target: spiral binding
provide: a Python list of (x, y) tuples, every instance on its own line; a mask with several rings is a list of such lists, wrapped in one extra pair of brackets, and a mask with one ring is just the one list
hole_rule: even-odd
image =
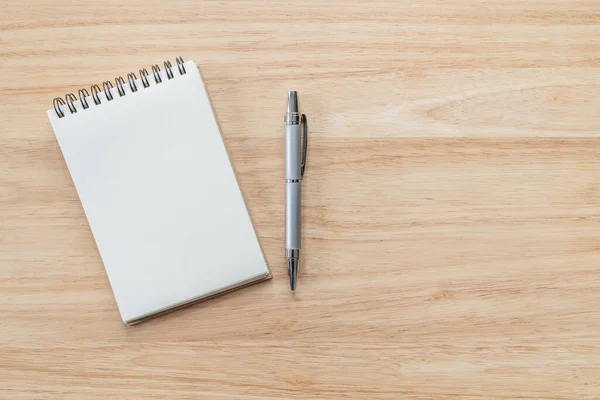
[[(92, 85), (89, 92), (86, 88), (79, 89), (77, 98), (73, 93), (66, 94), (64, 99), (59, 97), (53, 99), (53, 104), (54, 110), (59, 118), (65, 117), (65, 112), (60, 108), (66, 106), (71, 114), (78, 113), (74, 103), (78, 100), (84, 110), (90, 108), (90, 102), (86, 99), (91, 96), (95, 105), (99, 105), (103, 102), (99, 94), (103, 93), (106, 101), (110, 101), (114, 99), (112, 91), (116, 86), (119, 97), (125, 96), (127, 93), (124, 88), (124, 85), (128, 84), (132, 93), (151, 85), (149, 78), (150, 75), (146, 69), (140, 69), (139, 73), (142, 86), (136, 84), (137, 78), (136, 74), (132, 72), (127, 74), (127, 83), (122, 76), (115, 77), (115, 87), (110, 80), (102, 83), (102, 90), (99, 85)], [(155, 84), (161, 84), (163, 81), (160, 75), (161, 70), (158, 65), (151, 66)], [(169, 60), (163, 63), (168, 80), (174, 78), (174, 68)], [(182, 57), (176, 57), (176, 69), (180, 75), (186, 74), (184, 62)]]

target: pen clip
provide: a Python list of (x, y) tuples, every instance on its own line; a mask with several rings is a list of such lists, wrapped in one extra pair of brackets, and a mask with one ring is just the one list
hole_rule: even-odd
[(305, 170), (306, 166), (307, 146), (307, 141), (308, 137), (307, 132), (308, 129), (307, 124), (307, 119), (305, 114), (301, 114), (301, 123), (303, 126), (303, 148), (302, 152), (301, 173), (301, 177), (303, 177)]

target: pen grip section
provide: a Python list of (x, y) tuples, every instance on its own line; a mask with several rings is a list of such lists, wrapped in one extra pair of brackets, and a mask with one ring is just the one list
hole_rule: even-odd
[(301, 179), (301, 130), (300, 125), (285, 125), (285, 179), (296, 180)]
[(286, 236), (286, 249), (300, 249), (301, 241), (300, 229), (301, 215), (300, 211), (301, 207), (300, 201), (301, 191), (301, 186), (299, 182), (289, 183), (289, 182), (285, 184), (285, 204)]

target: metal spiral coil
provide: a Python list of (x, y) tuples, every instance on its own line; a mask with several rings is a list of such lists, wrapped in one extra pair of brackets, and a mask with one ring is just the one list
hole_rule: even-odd
[(170, 62), (171, 61), (165, 61), (164, 64), (165, 70), (167, 74), (168, 79), (172, 79), (174, 76), (172, 70), (172, 66)]
[[(108, 101), (114, 100), (113, 91), (115, 87), (120, 97), (127, 95), (125, 88), (126, 82), (123, 77), (119, 76), (114, 79), (115, 86), (111, 81), (106, 81), (102, 83), (102, 89), (97, 85), (92, 85), (89, 92), (86, 88), (78, 89), (78, 97), (71, 93), (66, 94), (64, 99), (59, 97), (53, 99), (53, 107), (55, 112), (59, 118), (64, 118), (66, 109), (72, 114), (77, 113), (77, 108), (74, 103), (78, 101), (84, 110), (90, 108), (91, 104), (88, 100), (91, 91), (91, 97), (95, 105), (100, 105), (105, 98)], [(135, 82), (139, 80), (134, 72), (127, 73), (127, 83), (132, 94), (143, 88), (148, 88), (151, 84), (148, 71), (144, 68), (139, 70), (140, 82)], [(161, 68), (156, 64), (151, 67), (155, 85), (163, 82), (161, 75)], [(165, 74), (169, 80), (175, 77), (173, 66), (170, 61), (163, 62)], [(180, 75), (186, 74), (183, 57), (176, 57), (176, 69)], [(103, 98), (99, 95), (103, 93)], [(137, 85), (141, 82), (141, 86)]]
[(176, 60), (177, 66), (179, 70), (180, 74), (185, 74), (186, 72), (183, 59), (182, 57), (177, 57)]
[(89, 95), (88, 91), (84, 88), (78, 90), (78, 96), (83, 107), (85, 109), (89, 108), (89, 104), (87, 102), (86, 97), (89, 97)]
[(103, 82), (103, 87), (105, 95), (108, 101), (114, 100), (113, 99), (112, 91), (113, 87), (113, 86), (111, 82), (110, 81), (107, 81)]
[(74, 97), (76, 96), (71, 93), (70, 93), (65, 96), (65, 97), (67, 104), (68, 107), (72, 114), (77, 112), (76, 106), (75, 108), (74, 101), (78, 100)]
[(146, 69), (145, 68), (139, 70), (140, 78), (144, 87), (146, 88), (150, 86), (148, 79), (147, 80), (148, 74), (148, 73)]
[(100, 87), (97, 85), (92, 85), (91, 87), (92, 95), (94, 102), (97, 105), (101, 104), (101, 100), (100, 99), (99, 94), (101, 91)]
[(129, 85), (132, 92), (136, 92), (138, 90), (135, 82), (137, 79), (137, 75), (136, 77), (135, 73), (128, 73), (127, 76)]
[(120, 96), (125, 96), (125, 91), (123, 87), (123, 84), (125, 84), (125, 80), (120, 76), (119, 76), (115, 78), (115, 82), (117, 86), (117, 90)]
[(157, 83), (157, 84), (162, 82), (162, 78), (160, 76), (160, 67), (156, 64), (152, 66), (152, 69), (154, 77), (155, 83)]

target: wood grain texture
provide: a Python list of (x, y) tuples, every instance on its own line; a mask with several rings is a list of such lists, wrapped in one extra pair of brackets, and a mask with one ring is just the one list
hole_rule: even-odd
[[(386, 399), (600, 399), (600, 253), (600, 5), (597, 0), (541, 0), (305, 1), (301, 2), (223, 1), (17, 1), (0, 0), (0, 305), (0, 398), (5, 399)], [(93, 239), (45, 113), (54, 97), (181, 55), (200, 64), (229, 150), (274, 279), (129, 329), (122, 325)], [(298, 293), (289, 293), (283, 257), (282, 115), (285, 90), (296, 88), (310, 120), (309, 160), (304, 188), (304, 255)]]

